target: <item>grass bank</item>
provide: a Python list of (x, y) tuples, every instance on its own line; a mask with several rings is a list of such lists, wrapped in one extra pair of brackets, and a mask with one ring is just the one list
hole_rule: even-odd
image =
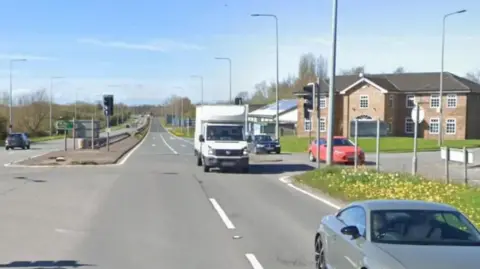
[(456, 207), (469, 217), (480, 228), (480, 189), (456, 184), (445, 184), (422, 177), (399, 173), (378, 173), (372, 170), (366, 169), (360, 169), (355, 171), (351, 168), (333, 167), (310, 171), (300, 175), (296, 176), (296, 184), (300, 183), (322, 191), (335, 198), (345, 201), (349, 201), (375, 199), (403, 199), (422, 200), (449, 204)]
[[(413, 148), (413, 138), (405, 137), (382, 137), (380, 140), (380, 151), (383, 152), (399, 153), (406, 152), (412, 152)], [(288, 152), (307, 152), (309, 141), (309, 137), (285, 136), (280, 139), (283, 151)], [(444, 145), (454, 148), (461, 148), (465, 147), (469, 148), (480, 147), (480, 140), (444, 140)], [(418, 151), (434, 151), (439, 150), (436, 140), (418, 138)], [(358, 138), (358, 145), (366, 152), (376, 152), (376, 138)], [(313, 136), (312, 139), (316, 139)]]
[(193, 138), (194, 136), (194, 128), (189, 128), (189, 130), (180, 128), (171, 128), (169, 131), (173, 134), (179, 137)]

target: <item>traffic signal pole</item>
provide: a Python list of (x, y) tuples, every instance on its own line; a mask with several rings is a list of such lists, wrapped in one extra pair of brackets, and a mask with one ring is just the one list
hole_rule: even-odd
[(107, 142), (106, 140), (107, 146), (107, 151), (109, 151), (110, 137), (109, 138), (110, 120), (110, 116), (108, 116), (106, 117), (107, 125)]

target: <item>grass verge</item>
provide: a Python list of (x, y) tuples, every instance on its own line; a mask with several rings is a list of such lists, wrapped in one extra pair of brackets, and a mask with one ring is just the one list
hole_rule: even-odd
[(64, 135), (57, 135), (53, 136), (37, 137), (30, 138), (31, 142), (35, 142), (33, 143), (40, 142), (50, 141), (52, 140), (63, 139), (64, 137)]
[[(413, 148), (413, 138), (407, 137), (382, 137), (380, 140), (380, 151), (393, 153), (412, 152)], [(282, 150), (289, 152), (307, 152), (310, 139), (309, 137), (284, 136), (280, 138)], [(454, 148), (461, 148), (465, 147), (469, 148), (480, 147), (480, 140), (444, 140), (444, 145)], [(437, 140), (418, 138), (418, 151), (435, 151), (439, 150), (438, 144)], [(358, 138), (358, 145), (366, 152), (376, 152), (376, 138)], [(314, 134), (311, 139), (315, 139)]]
[(169, 130), (171, 133), (179, 137), (183, 137), (192, 138), (194, 137), (194, 129), (192, 128), (190, 128), (188, 132), (187, 132), (186, 128), (185, 130), (182, 130), (182, 128), (173, 128)]
[(321, 169), (310, 171), (295, 177), (295, 184), (300, 183), (319, 190), (331, 196), (348, 202), (358, 200), (381, 199), (401, 199), (422, 200), (449, 204), (459, 209), (465, 214), (480, 228), (480, 189), (463, 185), (451, 184), (445, 184), (422, 177), (399, 173), (388, 173), (378, 172), (368, 169), (359, 169), (355, 171), (351, 168), (343, 168), (334, 166)]

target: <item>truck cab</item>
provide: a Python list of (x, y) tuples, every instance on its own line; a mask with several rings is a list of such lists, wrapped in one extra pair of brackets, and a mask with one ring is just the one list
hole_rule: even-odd
[(195, 154), (197, 158), (197, 166), (203, 166), (204, 172), (209, 172), (211, 168), (216, 168), (240, 171), (244, 173), (249, 173), (249, 158), (248, 143), (251, 142), (251, 136), (246, 133), (246, 125), (248, 106), (239, 105), (232, 105), (228, 106), (214, 105), (197, 107), (195, 135)]

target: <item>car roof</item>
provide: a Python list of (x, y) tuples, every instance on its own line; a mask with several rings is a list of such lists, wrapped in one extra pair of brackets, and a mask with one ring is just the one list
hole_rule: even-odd
[(397, 200), (394, 199), (390, 200), (369, 200), (353, 202), (347, 206), (360, 206), (364, 207), (367, 211), (380, 210), (423, 210), (446, 211), (458, 211), (457, 209), (449, 205), (445, 204), (425, 201), (413, 200)]

